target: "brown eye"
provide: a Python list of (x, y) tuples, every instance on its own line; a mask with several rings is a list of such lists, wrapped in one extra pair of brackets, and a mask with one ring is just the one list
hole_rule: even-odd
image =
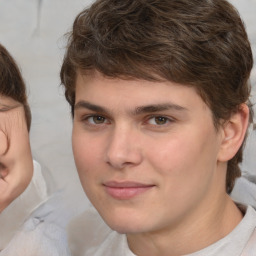
[(93, 119), (90, 121), (95, 124), (100, 124), (104, 123), (106, 119), (104, 117), (100, 116), (94, 116), (89, 119)]
[(173, 118), (164, 116), (151, 116), (147, 121), (148, 124), (152, 126), (158, 127), (163, 126), (165, 127), (171, 125), (175, 120)]
[(166, 117), (158, 116), (151, 119), (154, 119), (152, 120), (153, 122), (154, 123), (158, 125), (163, 125), (167, 123), (168, 121), (168, 119)]

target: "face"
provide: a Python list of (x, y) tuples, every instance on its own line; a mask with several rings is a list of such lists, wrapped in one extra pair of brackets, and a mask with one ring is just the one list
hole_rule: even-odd
[(30, 147), (28, 130), (23, 106), (18, 102), (8, 97), (0, 96), (0, 212), (4, 209), (25, 190), (31, 179), (33, 171), (33, 165)]
[(156, 232), (163, 229), (172, 227), (196, 215), (205, 210), (209, 210), (225, 193), (225, 171), (221, 170), (218, 160), (222, 136), (221, 131), (217, 132), (214, 127), (211, 112), (207, 106), (193, 88), (168, 82), (152, 82), (141, 80), (131, 80), (109, 79), (96, 73), (86, 77), (79, 74), (77, 78), (73, 133), (73, 149), (75, 161), (83, 188), (92, 203), (110, 227), (122, 233)]

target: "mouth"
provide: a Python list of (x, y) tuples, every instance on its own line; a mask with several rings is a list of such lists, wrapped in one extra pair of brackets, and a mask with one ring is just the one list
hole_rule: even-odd
[(128, 200), (140, 195), (150, 190), (156, 186), (153, 184), (146, 184), (128, 181), (122, 182), (111, 181), (103, 184), (108, 195), (109, 195), (115, 199), (122, 200)]

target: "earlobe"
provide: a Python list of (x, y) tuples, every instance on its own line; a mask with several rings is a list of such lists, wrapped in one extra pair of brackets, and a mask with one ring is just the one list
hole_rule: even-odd
[(245, 137), (248, 125), (249, 115), (249, 109), (247, 105), (245, 104), (241, 104), (237, 112), (233, 113), (228, 121), (226, 121), (222, 128), (223, 130), (223, 136), (221, 146), (218, 157), (218, 160), (224, 162), (228, 161), (233, 158), (235, 154), (236, 154), (243, 142)]
[(6, 153), (6, 152), (8, 148), (8, 142), (6, 134), (1, 130), (0, 131), (0, 156), (1, 156)]

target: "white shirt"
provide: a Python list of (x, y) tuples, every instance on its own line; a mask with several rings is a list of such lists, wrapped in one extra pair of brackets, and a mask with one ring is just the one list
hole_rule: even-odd
[(6, 208), (0, 215), (0, 256), (68, 256), (69, 254), (67, 247), (66, 235), (64, 229), (52, 222), (47, 221), (45, 209), (40, 210), (41, 206), (48, 200), (47, 187), (41, 171), (40, 165), (34, 160), (34, 171), (32, 180), (27, 189)]
[[(110, 229), (104, 222), (94, 208), (91, 208), (76, 219), (71, 222), (68, 231), (70, 249), (73, 256), (137, 256), (131, 252), (128, 246), (126, 236), (118, 233)], [(232, 232), (222, 239), (204, 249), (185, 256), (240, 256), (242, 251), (245, 247), (256, 226), (256, 211), (250, 206), (248, 206), (245, 216), (242, 220)]]

